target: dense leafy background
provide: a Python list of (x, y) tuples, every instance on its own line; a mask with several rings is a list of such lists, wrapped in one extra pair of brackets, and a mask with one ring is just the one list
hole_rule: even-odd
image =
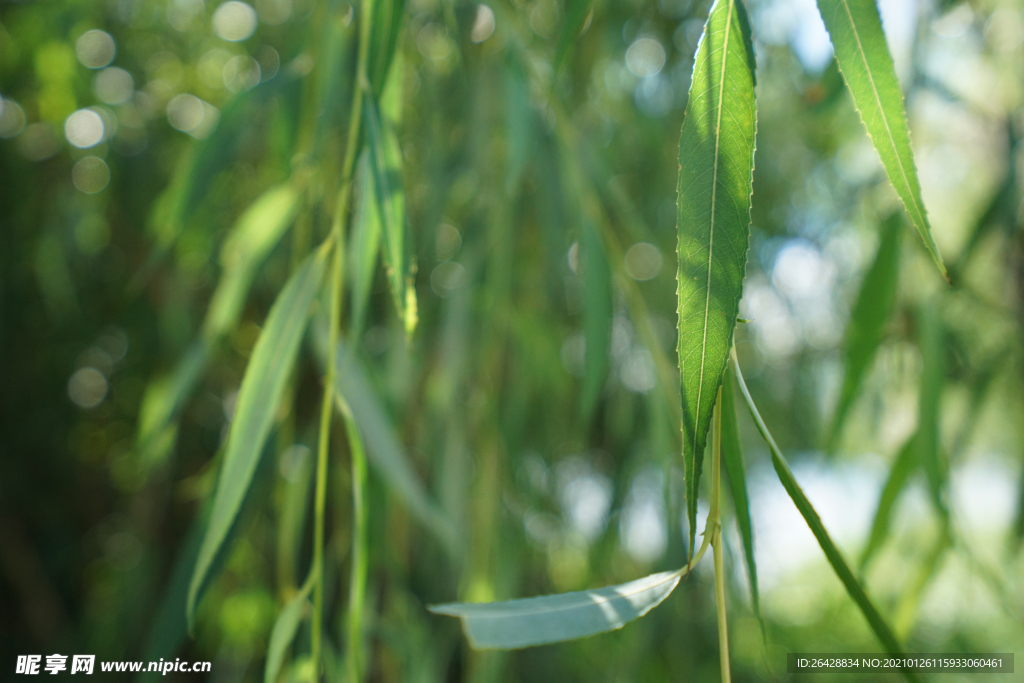
[[(492, 3), (408, 1), (386, 90), (375, 71), (382, 120), (393, 129), (401, 155), (377, 181), (401, 177), (408, 239), (400, 246), (367, 228), (349, 244), (349, 288), (360, 292), (361, 239), (389, 244), (389, 261), (414, 260), (419, 323), (409, 342), (393, 269), (368, 275), (368, 305), (346, 300), (346, 340), (354, 364), (340, 374), (370, 455), (367, 653), (369, 681), (718, 680), (711, 566), (698, 568), (659, 608), (621, 631), (568, 644), (504, 654), (470, 652), (456, 621), (427, 613), (426, 603), (516, 597), (610, 585), (682, 565), (686, 530), (674, 350), (677, 150), (693, 58), (708, 2)], [(24, 653), (94, 653), (100, 658), (212, 659), (214, 680), (260, 680), (275, 618), (304, 582), (311, 558), (310, 482), (322, 373), (315, 316), (227, 555), (198, 607), (194, 639), (185, 633), (185, 599), (240, 382), (273, 301), (332, 218), (321, 206), (344, 150), (358, 24), (343, 1), (261, 0), (252, 7), (199, 0), (0, 3), (0, 454), (0, 667)], [(1018, 139), (1024, 125), (1024, 10), (1018, 2), (883, 2), (882, 17), (905, 96), (925, 206), (953, 284), (947, 286), (914, 235), (841, 80), (813, 2), (763, 0), (748, 2), (757, 56), (758, 131), (749, 262), (736, 341), (740, 362), (761, 413), (832, 536), (862, 571), (875, 602), (911, 651), (1021, 651), (1022, 329), (1024, 278)], [(771, 471), (770, 455), (740, 410), (768, 655), (749, 604), (741, 540), (726, 504), (733, 670), (737, 681), (781, 678), (786, 651), (876, 650), (876, 642)], [(337, 441), (328, 489), (326, 635), (335, 656), (343, 655), (351, 525), (347, 449)], [(300, 206), (250, 272), (223, 245), (248, 206), (283, 182), (299, 182)], [(151, 435), (141, 420), (143, 398), (175, 370), (194, 377), (169, 428)], [(245, 303), (210, 322), (210, 298), (232, 272)], [(305, 621), (284, 671), (300, 681), (310, 636)], [(884, 486), (889, 508), (871, 527)], [(356, 200), (356, 214), (373, 213), (372, 199)]]

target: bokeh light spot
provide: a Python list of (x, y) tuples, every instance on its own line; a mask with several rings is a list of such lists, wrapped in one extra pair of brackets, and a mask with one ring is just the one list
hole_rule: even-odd
[(472, 29), (470, 34), (470, 38), (473, 43), (481, 43), (487, 40), (493, 33), (495, 29), (495, 16), (493, 10), (487, 5), (482, 4), (478, 6), (476, 15)]
[(110, 179), (110, 174), (108, 166), (101, 158), (94, 156), (87, 156), (77, 162), (72, 170), (72, 179), (76, 188), (87, 194), (95, 194), (106, 188)]
[(98, 112), (89, 109), (80, 109), (66, 118), (64, 128), (66, 138), (71, 145), (83, 149), (95, 146), (103, 140), (105, 132), (105, 127), (103, 119)]
[(650, 37), (640, 37), (631, 44), (626, 53), (626, 64), (631, 73), (638, 77), (643, 78), (659, 73), (664, 66), (666, 59), (665, 50), (659, 41)]
[(205, 110), (202, 99), (190, 94), (179, 94), (169, 101), (167, 107), (167, 117), (171, 126), (183, 132), (190, 132), (202, 124), (205, 114)]
[(635, 280), (644, 281), (655, 278), (660, 272), (663, 265), (663, 258), (659, 249), (651, 244), (642, 242), (633, 245), (626, 253), (624, 259), (624, 266), (628, 275)]
[(247, 91), (259, 83), (261, 79), (261, 69), (259, 63), (254, 59), (246, 55), (237, 55), (229, 60), (224, 66), (222, 73), (223, 84), (228, 90), (234, 93), (239, 93)]
[(110, 64), (116, 53), (116, 45), (112, 36), (104, 31), (95, 29), (84, 32), (76, 42), (75, 50), (77, 58), (81, 64), (91, 69), (100, 69)]
[(105, 103), (112, 105), (117, 105), (125, 103), (131, 98), (134, 87), (134, 82), (130, 73), (123, 69), (116, 67), (108, 67), (99, 72), (94, 80), (94, 89), (98, 98)]
[(458, 262), (447, 261), (440, 264), (431, 272), (430, 279), (430, 285), (435, 294), (442, 298), (446, 298), (465, 283), (466, 275), (465, 268)]
[(85, 409), (93, 408), (102, 403), (106, 396), (108, 388), (107, 379), (100, 371), (92, 367), (84, 367), (72, 374), (68, 383), (68, 396), (79, 407)]
[(285, 22), (291, 16), (292, 10), (292, 4), (291, 0), (256, 0), (255, 7), (260, 21), (268, 25), (278, 25)]
[(25, 116), (23, 110), (18, 103), (10, 99), (0, 98), (0, 138), (8, 139), (16, 136), (24, 129), (25, 121)]
[(257, 26), (257, 15), (253, 7), (237, 0), (229, 0), (218, 7), (215, 11), (212, 18), (214, 33), (221, 39), (232, 42), (237, 42), (245, 40), (253, 34)]
[(461, 235), (457, 228), (447, 223), (443, 223), (436, 229), (435, 242), (435, 246), (436, 256), (438, 261), (447, 261), (454, 257), (460, 248), (462, 241)]

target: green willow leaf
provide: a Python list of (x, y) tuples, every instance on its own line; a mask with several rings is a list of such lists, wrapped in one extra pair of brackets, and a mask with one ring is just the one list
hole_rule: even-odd
[(396, 55), (398, 40), (405, 8), (405, 0), (380, 0), (374, 3), (370, 45), (368, 73), (374, 94), (380, 97), (389, 78), (390, 69)]
[(585, 27), (592, 10), (592, 0), (567, 0), (565, 14), (560, 31), (554, 59), (552, 63), (552, 69), (557, 73), (565, 58)]
[(612, 297), (611, 274), (608, 261), (595, 228), (588, 220), (584, 219), (581, 243), (582, 264), (585, 288), (584, 311), (585, 354), (584, 363), (585, 373), (581, 406), (583, 419), (589, 422), (607, 378), (612, 326)]
[(257, 271), (273, 248), (279, 243), (298, 212), (299, 193), (291, 183), (286, 182), (272, 187), (259, 196), (232, 227), (224, 242), (220, 258), (223, 270), (204, 320), (202, 336), (191, 344), (172, 373), (154, 380), (146, 388), (139, 419), (139, 428), (135, 442), (144, 470), (150, 470), (162, 464), (171, 452), (176, 436), (175, 418), (201, 379), (216, 344), (237, 325)]
[[(764, 423), (745, 383), (736, 358), (733, 353), (733, 366), (741, 392), (757, 428), (770, 450), (773, 466), (784, 488), (805, 520), (837, 576), (866, 619), (871, 629), (887, 652), (894, 655), (902, 655), (902, 649), (892, 630), (873, 604), (838, 548), (831, 539), (820, 518), (796, 480), (785, 458)], [(904, 669), (903, 674), (909, 681), (919, 681), (917, 675)]]
[(715, 0), (697, 50), (688, 103), (684, 117), (679, 150), (678, 209), (678, 345), (683, 417), (683, 451), (690, 533), (689, 544), (691, 553), (695, 542), (697, 503), (703, 456), (713, 408), (727, 360), (742, 291), (748, 245), (756, 121), (754, 58), (747, 15), (741, 0)]
[(869, 136), (878, 152), (889, 179), (904, 205), (915, 229), (942, 275), (948, 280), (948, 275), (942, 258), (933, 239), (922, 198), (911, 146), (903, 99), (891, 56), (889, 52), (875, 0), (818, 0), (818, 7), (833, 45), (837, 62)]
[(279, 614), (273, 626), (268, 643), (264, 674), (264, 683), (276, 683), (288, 649), (294, 638), (303, 617), (310, 593), (314, 585), (315, 575), (311, 573), (300, 590), (292, 597)]
[(213, 295), (203, 326), (203, 338), (213, 343), (232, 329), (237, 323), (256, 272), (269, 254), (279, 242), (293, 221), (298, 211), (300, 194), (292, 184), (286, 182), (267, 190), (255, 200), (239, 219), (225, 240), (220, 257), (223, 268), (223, 274)]
[(301, 552), (306, 528), (306, 520), (309, 512), (310, 488), (313, 479), (314, 459), (311, 451), (304, 446), (296, 444), (286, 449), (281, 455), (280, 462), (282, 477), (280, 483), (277, 525), (277, 582), (280, 590), (293, 590), (297, 585), (298, 569), (306, 557)]
[(571, 640), (618, 629), (627, 623), (644, 615), (663, 601), (676, 587), (682, 575), (682, 570), (654, 574), (639, 580), (606, 588), (492, 603), (457, 603), (428, 606), (428, 610), (436, 614), (459, 617), (471, 646), (475, 649), (516, 649)]
[(238, 515), (253, 479), (264, 444), (272, 428), (307, 325), (310, 308), (320, 288), (331, 246), (325, 245), (307, 259), (288, 281), (270, 310), (264, 327), (256, 343), (244, 375), (226, 447), (225, 457), (216, 490), (210, 519), (192, 577), (186, 608), (189, 624), (193, 623), (195, 607), (208, 579), (213, 563)]
[(890, 216), (882, 226), (880, 243), (874, 261), (864, 276), (847, 327), (844, 347), (845, 375), (841, 393), (833, 417), (828, 439), (828, 450), (833, 451), (841, 433), (844, 422), (850, 408), (860, 392), (861, 385), (882, 340), (896, 304), (899, 264), (899, 240), (902, 218), (898, 213)]
[(757, 572), (745, 469), (738, 429), (732, 374), (727, 368), (723, 383), (720, 405), (722, 413), (721, 426), (722, 441), (721, 445), (722, 457), (728, 476), (738, 525), (742, 539), (750, 586), (753, 612), (761, 620)]
[[(335, 390), (348, 403), (364, 438), (369, 462), (394, 492), (403, 499), (412, 514), (438, 539), (453, 558), (459, 558), (462, 552), (461, 543), (451, 520), (428, 494), (413, 468), (377, 395), (372, 388), (358, 359), (343, 345), (339, 344)], [(324, 338), (322, 348), (327, 346)]]
[(402, 318), (407, 335), (411, 335), (417, 323), (415, 289), (410, 286), (411, 278), (406, 252), (407, 232), (402, 174), (402, 157), (396, 136), (388, 121), (382, 118), (377, 102), (366, 93), (364, 112), (369, 157), (378, 209), (382, 224), (384, 239), (384, 259), (397, 310)]
[(369, 165), (368, 154), (364, 153), (357, 166), (357, 186), (359, 190), (356, 206), (356, 215), (350, 257), (349, 270), (352, 282), (351, 307), (351, 326), (354, 338), (358, 339), (365, 326), (368, 308), (378, 257), (381, 232), (381, 222), (378, 208), (375, 198), (375, 190)]
[(890, 526), (891, 516), (895, 503), (918, 463), (916, 443), (913, 435), (903, 445), (894, 461), (882, 490), (873, 520), (868, 542), (859, 561), (859, 568), (862, 573), (874, 555), (887, 538)]
[(175, 418), (201, 379), (214, 348), (221, 338), (236, 327), (253, 280), (258, 270), (292, 223), (298, 210), (299, 193), (291, 183), (283, 183), (266, 191), (255, 200), (234, 225), (225, 240), (221, 253), (223, 272), (212, 298), (203, 325), (201, 338), (193, 342), (170, 375), (157, 378), (150, 383), (142, 401), (136, 447), (141, 456), (144, 469), (149, 470), (165, 461), (173, 446), (176, 436)]
[(204, 201), (218, 176), (236, 162), (238, 148), (246, 134), (251, 133), (254, 115), (264, 107), (269, 100), (279, 93), (294, 80), (283, 74), (283, 78), (267, 81), (233, 98), (220, 114), (217, 126), (210, 135), (196, 144), (196, 150), (178, 165), (172, 183), (155, 201), (149, 220), (149, 227), (157, 239), (158, 244), (144, 270), (149, 272), (162, 255), (173, 245), (198, 208)]

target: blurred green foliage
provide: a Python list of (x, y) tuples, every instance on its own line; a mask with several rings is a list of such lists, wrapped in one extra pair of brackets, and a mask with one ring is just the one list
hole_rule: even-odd
[[(368, 447), (368, 580), (363, 625), (367, 681), (718, 680), (718, 655), (711, 567), (698, 568), (662, 606), (622, 630), (572, 643), (507, 653), (471, 652), (455, 621), (428, 614), (427, 603), (502, 599), (611, 585), (684, 564), (686, 529), (675, 333), (676, 155), (695, 49), (710, 3), (686, 0), (379, 3), (368, 80), (380, 112), (385, 164), (357, 166), (347, 253), (341, 385)], [(312, 561), (313, 477), (328, 296), (321, 297), (227, 550), (186, 633), (185, 604), (243, 375), (273, 301), (302, 260), (329, 233), (345, 154), (358, 45), (359, 9), (339, 0), (133, 0), (6, 2), (0, 5), (0, 660), (9, 667), (20, 653), (96, 654), (98, 659), (211, 660), (211, 680), (260, 680), (274, 621), (302, 586)], [(946, 285), (917, 239), (884, 240), (884, 223), (901, 205), (847, 95), (812, 2), (751, 0), (759, 113), (750, 252), (735, 345), (751, 391), (802, 487), (847, 558), (862, 555), (885, 481), (888, 533), (874, 531), (861, 579), (910, 652), (1011, 652), (1022, 648), (1022, 329), (1024, 278), (1019, 138), (1024, 127), (1024, 8), (1014, 0), (880, 4), (906, 103), (925, 207), (953, 285)], [(733, 668), (736, 681), (782, 678), (786, 652), (873, 651), (878, 645), (770, 471), (770, 456), (743, 410), (737, 424), (744, 447), (766, 648), (749, 602), (741, 537), (725, 505)], [(344, 675), (352, 518), (348, 447), (336, 436), (331, 445), (326, 517), (324, 667), (331, 681)], [(848, 398), (843, 378), (858, 313), (878, 344)], [(374, 199), (385, 179), (403, 190), (405, 243), (396, 245)], [(284, 680), (309, 680), (310, 627), (305, 618), (281, 670)], [(276, 202), (280, 222), (241, 241), (250, 207)], [(879, 244), (898, 250), (898, 276), (868, 280)], [(892, 303), (862, 304), (873, 286), (896, 288)], [(828, 437), (841, 401), (841, 430)], [(418, 324), (408, 336), (412, 300)]]

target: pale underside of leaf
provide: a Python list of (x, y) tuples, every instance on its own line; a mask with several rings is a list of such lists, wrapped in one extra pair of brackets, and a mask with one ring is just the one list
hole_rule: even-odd
[(695, 541), (697, 502), (703, 455), (713, 406), (725, 367), (741, 296), (749, 233), (756, 114), (754, 96), (754, 58), (745, 9), (739, 0), (717, 0), (712, 8), (697, 51), (689, 99), (680, 139), (678, 197), (678, 348), (683, 414), (683, 450), (691, 551)]
[(289, 279), (271, 309), (246, 369), (238, 397), (237, 407), (228, 437), (224, 461), (215, 493), (212, 512), (190, 585), (186, 611), (191, 625), (196, 604), (218, 554), (221, 550), (238, 515), (250, 487), (266, 441), (275, 422), (279, 406), (296, 359), (307, 324), (309, 310), (320, 288), (330, 249), (326, 244), (306, 260)]
[(818, 7), (833, 44), (837, 62), (869, 136), (878, 152), (889, 179), (905, 207), (913, 225), (929, 254), (944, 277), (948, 278), (944, 263), (932, 236), (923, 201), (913, 156), (902, 94), (885, 38), (875, 0), (818, 0)]
[(664, 600), (676, 587), (683, 572), (678, 570), (656, 574), (628, 583), (599, 589), (492, 603), (455, 603), (427, 607), (432, 613), (461, 617), (463, 627), (471, 646), (476, 649), (516, 649), (576, 639), (621, 628), (627, 623), (644, 615)]

